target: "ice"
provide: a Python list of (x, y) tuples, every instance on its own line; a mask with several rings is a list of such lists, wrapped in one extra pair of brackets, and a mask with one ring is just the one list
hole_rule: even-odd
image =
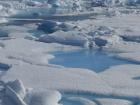
[(29, 105), (59, 105), (58, 102), (59, 102), (61, 98), (61, 94), (57, 91), (47, 91), (49, 90), (45, 91), (46, 90), (42, 91), (38, 90), (34, 90), (30, 92), (28, 96), (27, 94), (27, 97), (29, 101), (26, 103)]
[[(139, 92), (137, 92), (139, 89), (139, 81), (138, 81), (133, 78), (139, 77), (139, 68), (140, 66), (138, 65), (123, 65), (119, 66), (113, 67), (106, 71), (101, 73), (100, 76), (101, 74), (101, 76), (111, 87), (116, 88), (118, 88), (115, 91), (115, 93), (119, 93), (121, 97), (121, 95), (136, 97), (139, 97), (140, 93), (139, 95)], [(119, 74), (119, 78), (118, 76)]]
[(129, 5), (135, 5), (139, 4), (139, 0), (92, 0), (93, 4), (93, 6), (104, 6), (113, 5), (111, 6), (115, 5), (119, 6), (122, 5), (120, 6)]
[(36, 1), (28, 1), (27, 0), (26, 5), (31, 6), (41, 6), (44, 5), (40, 2)]
[(133, 103), (131, 101), (119, 99), (111, 99), (104, 98), (100, 99), (95, 99), (98, 101), (102, 104), (105, 105), (117, 105), (115, 104), (120, 105), (122, 105), (120, 104), (125, 105), (132, 105)]
[(110, 27), (102, 26), (95, 27), (95, 29), (87, 34), (88, 33), (82, 33), (81, 34), (80, 29), (81, 31), (80, 26), (78, 26), (71, 24), (62, 23), (58, 22), (59, 23), (52, 21), (48, 21), (48, 24), (47, 22), (42, 24), (37, 28), (40, 30), (46, 31), (47, 35), (42, 35), (39, 39), (39, 41), (49, 43), (59, 43), (68, 45), (72, 45), (86, 47), (93, 48), (97, 46), (100, 47), (116, 44), (121, 42), (122, 38), (117, 35), (114, 30), (109, 28)]
[(7, 71), (9, 69), (10, 69), (11, 66), (7, 64), (3, 63), (0, 62), (0, 72), (1, 70), (4, 71), (2, 70)]
[(77, 27), (75, 26), (74, 25), (63, 22), (49, 21), (45, 21), (45, 22), (38, 26), (38, 30), (41, 30), (46, 32), (47, 33), (53, 33), (59, 30), (66, 31), (68, 31), (75, 30), (73, 29)]
[(26, 88), (23, 84), (22, 81), (18, 80), (14, 80), (16, 81), (11, 81), (5, 84), (4, 91), (3, 95), (4, 94), (5, 95), (2, 99), (4, 105), (6, 105), (5, 102), (6, 100), (7, 104), (8, 105), (14, 105), (12, 104), (21, 105), (33, 105), (31, 104), (38, 105), (58, 105), (59, 100), (61, 99), (61, 95), (58, 91), (48, 90), (44, 91), (46, 90), (37, 90), (33, 89), (29, 91), (28, 92)]
[[(25, 91), (23, 85), (21, 88), (21, 82), (17, 81), (16, 80), (13, 84), (13, 86), (6, 85), (5, 88), (5, 92), (4, 93), (7, 97), (8, 98), (4, 101), (11, 101), (11, 103), (19, 105), (26, 105), (26, 104), (23, 100), (24, 97), (23, 96), (25, 95), (23, 91)], [(5, 98), (4, 96), (3, 98)]]
[(97, 104), (92, 101), (81, 97), (69, 97), (65, 100), (69, 101), (66, 103), (72, 103), (74, 105), (95, 105)]
[[(6, 85), (11, 88), (12, 88), (23, 100), (26, 94), (26, 90), (23, 84), (20, 80), (14, 80), (16, 81), (8, 82)], [(5, 93), (8, 95), (8, 94), (11, 95), (9, 93)], [(9, 96), (12, 98), (14, 96)], [(7, 91), (7, 90), (6, 89), (6, 91)]]
[(87, 38), (86, 37), (85, 38), (83, 34), (75, 31), (63, 32), (65, 31), (57, 31), (57, 32), (47, 35), (40, 37), (39, 40), (40, 42), (53, 43), (59, 43), (67, 45), (81, 46), (84, 47), (87, 42)]
[(5, 16), (9, 16), (16, 13), (16, 10), (14, 10), (11, 4), (7, 2), (4, 2), (0, 1), (0, 12), (1, 10), (0, 16), (4, 17)]
[(132, 102), (125, 100), (118, 99), (114, 99), (100, 98), (92, 98), (94, 99), (91, 98), (89, 99), (83, 96), (84, 97), (80, 96), (74, 97), (70, 96), (68, 97), (66, 97), (65, 101), (64, 99), (64, 104), (68, 104), (71, 103), (71, 105), (99, 105), (97, 104), (106, 105), (117, 105), (115, 104), (119, 105), (117, 104), (128, 105), (132, 105)]
[[(77, 13), (84, 11), (94, 10), (93, 6), (94, 7), (118, 7), (123, 6), (121, 7), (130, 6), (139, 6), (139, 0), (116, 0), (118, 1), (114, 0), (86, 0), (88, 1), (80, 0), (71, 0), (63, 1), (59, 0), (47, 1), (41, 0), (43, 1), (33, 0), (16, 0), (10, 1), (12, 0), (6, 0), (5, 2), (1, 0), (0, 3), (0, 9), (2, 17), (4, 16), (9, 17), (9, 16), (16, 17), (21, 17), (26, 18), (24, 17), (36, 18), (49, 15), (56, 14), (61, 14), (74, 13), (79, 12)], [(111, 13), (109, 13), (110, 15), (114, 13), (120, 13), (115, 10), (115, 12), (112, 8), (108, 11)], [(103, 8), (102, 10), (104, 10)], [(11, 2), (8, 2), (9, 1)]]
[[(27, 0), (0, 0), (0, 105), (33, 105), (57, 105), (61, 104), (68, 105), (130, 105), (138, 105), (140, 96), (139, 87), (140, 89), (140, 71), (139, 73), (140, 65), (139, 66), (140, 59), (139, 55), (140, 49), (140, 33), (139, 29), (140, 25), (140, 12), (139, 8), (140, 4), (140, 0), (66, 0)], [(84, 50), (91, 51), (96, 49), (103, 52), (112, 53), (114, 54), (115, 59), (126, 60), (134, 63), (128, 64), (124, 63), (120, 65), (115, 65), (108, 67), (103, 71), (97, 73), (88, 69), (80, 68), (65, 67), (60, 65), (50, 64), (49, 59), (55, 59), (53, 52), (63, 52), (68, 53), (68, 52)], [(85, 58), (79, 54), (77, 53), (78, 58)], [(80, 63), (80, 61), (73, 60), (72, 62)], [(102, 60), (103, 62), (107, 62), (107, 58)], [(99, 63), (100, 68), (103, 64)], [(87, 61), (84, 59), (86, 65)], [(90, 55), (89, 58), (93, 58)], [(110, 62), (114, 64), (114, 61)], [(98, 53), (101, 57), (100, 53)]]
[(8, 37), (8, 33), (6, 31), (0, 30), (0, 37)]
[(127, 59), (127, 60), (135, 62), (139, 64), (140, 63), (140, 59), (139, 55), (140, 53), (138, 52), (133, 52), (129, 53), (122, 53), (115, 56), (122, 59)]

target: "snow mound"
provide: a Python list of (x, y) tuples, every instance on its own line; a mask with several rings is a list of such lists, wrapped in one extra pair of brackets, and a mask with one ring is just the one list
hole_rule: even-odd
[(26, 104), (23, 100), (25, 96), (26, 92), (25, 93), (25, 88), (22, 83), (21, 81), (17, 80), (16, 80), (12, 82), (8, 82), (5, 87), (5, 94), (8, 98), (7, 99), (8, 102), (11, 98), (11, 103), (15, 103), (17, 105), (26, 105)]
[(43, 36), (39, 38), (39, 41), (49, 43), (58, 43), (67, 45), (80, 46), (84, 46), (87, 41), (87, 40), (86, 36), (85, 38), (83, 34), (76, 31), (71, 31), (67, 32), (61, 31), (57, 31), (57, 32), (47, 35)]
[(57, 91), (43, 90), (45, 91), (40, 90), (36, 90), (32, 89), (33, 90), (25, 89), (27, 88), (23, 85), (22, 81), (18, 80), (14, 80), (16, 81), (11, 81), (5, 84), (5, 95), (8, 97), (6, 101), (12, 100), (11, 101), (11, 103), (15, 103), (17, 105), (59, 105), (58, 103), (61, 98), (61, 94)]
[[(17, 80), (13, 81), (11, 83), (11, 81), (7, 83), (7, 86), (11, 88), (23, 99), (24, 98), (26, 94), (26, 90), (22, 82), (23, 81)], [(7, 90), (6, 93), (7, 91), (7, 96), (9, 94)], [(11, 95), (10, 97), (12, 97)], [(6, 89), (7, 89), (7, 88), (6, 87)]]
[(27, 95), (28, 100), (27, 104), (32, 105), (60, 105), (58, 103), (61, 98), (61, 94), (59, 92), (55, 91), (44, 91), (40, 90), (42, 91), (37, 90), (36, 92), (35, 90), (33, 91), (30, 93), (29, 93), (28, 97)]

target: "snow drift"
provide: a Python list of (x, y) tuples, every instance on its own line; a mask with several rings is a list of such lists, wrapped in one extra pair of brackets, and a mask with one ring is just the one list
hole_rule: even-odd
[(10, 101), (10, 103), (12, 103), (16, 105), (59, 105), (58, 103), (61, 98), (61, 94), (57, 91), (47, 90), (40, 90), (28, 89), (23, 85), (22, 81), (18, 80), (14, 80), (16, 81), (11, 81), (5, 84), (5, 90), (4, 94), (7, 96), (6, 100), (3, 101)]

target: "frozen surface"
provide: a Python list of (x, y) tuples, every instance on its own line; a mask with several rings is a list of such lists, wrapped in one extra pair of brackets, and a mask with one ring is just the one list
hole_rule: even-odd
[[(75, 0), (69, 0), (65, 1), (59, 0), (53, 0), (46, 2), (38, 0), (0, 0), (0, 73), (0, 105), (40, 105), (56, 105), (60, 104), (67, 105), (136, 105), (140, 104), (140, 71), (140, 66), (139, 64), (140, 60), (139, 56), (140, 48), (140, 29), (139, 31), (140, 23), (140, 19), (139, 0), (98, 0), (88, 0), (88, 2), (79, 1), (74, 4)], [(61, 54), (65, 55), (77, 50), (76, 57), (72, 62), (83, 63), (80, 68), (74, 68), (66, 67), (49, 63), (50, 59), (54, 59), (56, 54), (56, 59), (59, 51), (58, 57), (62, 57)], [(105, 70), (97, 73), (83, 68), (84, 64), (89, 64), (93, 61), (99, 61), (97, 60), (103, 61), (98, 63), (99, 67), (103, 67)], [(90, 50), (98, 50), (102, 48), (102, 53), (100, 52), (92, 53), (86, 57), (82, 54), (87, 54), (85, 50), (89, 51)], [(85, 53), (78, 53), (84, 49)], [(115, 57), (115, 61), (112, 57), (112, 52)], [(135, 62), (131, 64), (125, 61)], [(49, 17), (51, 21), (45, 20)], [(71, 54), (69, 55), (75, 56), (75, 53)], [(84, 63), (81, 59), (85, 59)], [(69, 64), (66, 60), (65, 64)], [(81, 61), (76, 61), (78, 58)], [(106, 63), (111, 62), (111, 65)], [(108, 55), (104, 54), (105, 51)], [(51, 52), (57, 52), (57, 54)], [(116, 61), (119, 57), (119, 61)], [(90, 63), (85, 62), (86, 60)]]
[(13, 104), (18, 105), (34, 105), (32, 104), (37, 105), (59, 105), (58, 103), (61, 98), (61, 94), (57, 91), (49, 90), (51, 91), (47, 90), (48, 91), (42, 90), (38, 90), (30, 89), (26, 88), (22, 82), (23, 81), (17, 80), (13, 81), (11, 81), (4, 84), (5, 86), (5, 90), (1, 91), (1, 95), (2, 93), (4, 94), (2, 98), (2, 105), (15, 105)]

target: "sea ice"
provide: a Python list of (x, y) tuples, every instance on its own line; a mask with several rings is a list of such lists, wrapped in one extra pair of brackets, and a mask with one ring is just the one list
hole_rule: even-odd
[[(42, 0), (0, 0), (0, 23), (4, 23), (0, 25), (0, 80), (5, 82), (7, 86), (6, 89), (6, 96), (0, 92), (0, 104), (5, 105), (17, 105), (12, 101), (14, 101), (18, 104), (24, 105), (29, 104), (40, 105), (59, 105), (59, 100), (63, 101), (66, 97), (60, 94), (58, 91), (68, 95), (68, 93), (73, 94), (73, 98), (70, 99), (82, 104), (113, 105), (134, 105), (139, 104), (140, 92), (139, 94), (140, 82), (140, 73), (139, 71), (140, 67), (139, 63), (140, 59), (139, 57), (140, 47), (140, 33), (139, 29), (140, 25), (140, 9), (139, 11), (140, 0), (88, 0), (84, 2), (80, 0), (76, 0), (77, 2), (74, 0), (54, 0), (52, 3), (52, 0), (46, 1)], [(92, 49), (101, 47), (103, 51), (115, 52), (117, 57), (131, 61), (137, 62), (137, 64), (114, 66), (98, 74), (93, 71), (90, 71), (86, 69), (76, 68), (69, 68), (57, 65), (49, 64), (49, 60), (55, 56), (51, 52), (58, 51), (71, 51), (75, 49), (83, 49), (85, 46)], [(46, 22), (47, 16), (54, 19), (54, 20)], [(37, 31), (38, 26), (42, 29)], [(81, 94), (80, 98), (76, 97)], [(10, 101), (8, 97), (12, 97)], [(30, 87), (33, 89), (26, 89)], [(45, 24), (42, 28), (41, 26)]]
[(61, 98), (61, 94), (57, 91), (49, 90), (44, 91), (40, 90), (41, 91), (32, 89), (29, 90), (31, 91), (27, 91), (27, 88), (23, 85), (22, 81), (18, 80), (14, 80), (16, 81), (11, 81), (5, 84), (5, 88), (3, 94), (5, 95), (2, 99), (3, 105), (5, 105), (5, 102), (10, 102), (6, 104), (9, 105), (14, 105), (12, 104), (21, 105), (34, 105), (32, 104), (37, 105), (59, 105), (58, 103)]

